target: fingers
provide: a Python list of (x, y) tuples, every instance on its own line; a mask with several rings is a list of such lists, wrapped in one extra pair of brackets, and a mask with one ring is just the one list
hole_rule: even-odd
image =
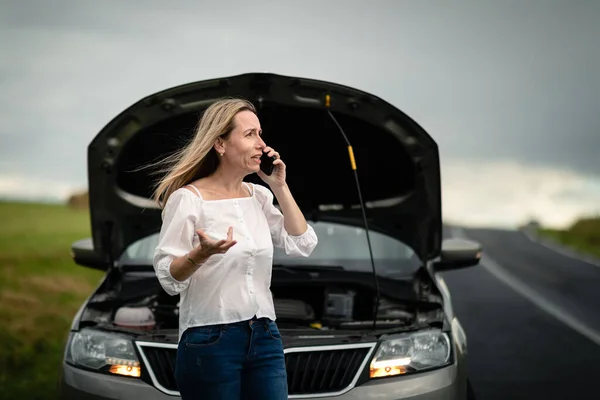
[(280, 158), (280, 154), (274, 150), (274, 149), (268, 146), (266, 146), (263, 151), (266, 152), (269, 157), (273, 157), (274, 156), (278, 159)]
[(221, 240), (217, 241), (214, 245), (214, 247), (218, 248), (222, 246), (227, 243), (227, 240)]
[(227, 242), (220, 246), (223, 251), (224, 252), (225, 252), (231, 248), (231, 247), (237, 243), (237, 241), (233, 240), (233, 228), (234, 227), (230, 226), (227, 233)]
[(219, 243), (219, 245), (217, 246), (215, 246), (217, 252), (220, 253), (225, 253), (238, 242), (234, 240), (228, 240), (226, 241), (220, 241), (224, 243)]
[(208, 239), (208, 237), (202, 230), (198, 229), (195, 231), (201, 241)]
[(227, 252), (227, 251), (237, 243), (237, 241), (232, 241), (220, 247), (220, 252), (223, 253)]
[(196, 230), (200, 240), (202, 248), (209, 254), (224, 253), (226, 252), (238, 242), (233, 239), (233, 227), (229, 226), (227, 233), (227, 238), (216, 241), (212, 239), (205, 233), (201, 229)]

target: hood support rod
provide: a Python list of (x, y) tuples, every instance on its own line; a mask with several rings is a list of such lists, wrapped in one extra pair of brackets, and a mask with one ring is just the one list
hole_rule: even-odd
[(376, 293), (376, 297), (374, 309), (373, 324), (373, 330), (376, 330), (376, 324), (380, 299), (380, 294), (378, 280), (374, 260), (370, 238), (366, 213), (366, 208), (363, 199), (357, 171), (356, 162), (354, 156), (353, 148), (347, 136), (335, 117), (330, 111), (331, 99), (330, 95), (328, 93), (325, 98), (325, 104), (327, 112), (338, 128), (344, 139), (348, 147), (348, 151), (352, 170), (353, 170), (358, 193), (360, 205), (362, 212), (367, 240), (372, 268), (374, 285)]

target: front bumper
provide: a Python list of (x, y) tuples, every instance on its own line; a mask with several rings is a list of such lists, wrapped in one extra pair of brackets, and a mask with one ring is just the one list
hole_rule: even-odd
[(461, 394), (463, 390), (461, 386), (467, 382), (462, 382), (458, 377), (455, 366), (450, 366), (445, 368), (433, 371), (418, 374), (410, 376), (387, 378), (374, 380), (354, 388), (343, 395), (334, 397), (327, 397), (309, 398), (309, 400), (367, 400), (371, 399), (384, 400), (465, 400)]
[(167, 399), (172, 400), (180, 398), (178, 397), (166, 395), (147, 383), (139, 379), (108, 375), (79, 369), (67, 364), (63, 364), (63, 370), (60, 388), (60, 400), (111, 400), (133, 398), (138, 398), (146, 400), (163, 400)]
[[(442, 369), (413, 375), (375, 380), (356, 387), (340, 396), (330, 397), (301, 397), (307, 400), (406, 400), (464, 400), (464, 388), (466, 384), (466, 379), (463, 374), (458, 373), (459, 367), (453, 365)], [(61, 400), (112, 400), (128, 398), (142, 398), (146, 400), (175, 400), (181, 397), (168, 395), (141, 380), (123, 377), (106, 375), (78, 369), (63, 363), (63, 374), (61, 386)]]

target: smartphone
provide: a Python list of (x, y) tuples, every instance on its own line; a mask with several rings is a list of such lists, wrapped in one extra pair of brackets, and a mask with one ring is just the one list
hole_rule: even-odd
[(265, 174), (269, 176), (272, 174), (274, 167), (273, 163), (276, 159), (276, 156), (270, 157), (266, 154), (268, 153), (263, 152), (261, 156), (261, 161), (260, 168)]

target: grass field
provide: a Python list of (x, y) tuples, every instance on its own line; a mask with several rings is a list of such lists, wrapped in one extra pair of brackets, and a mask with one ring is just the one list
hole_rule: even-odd
[(600, 259), (600, 217), (596, 218), (590, 218), (580, 219), (567, 229), (563, 230), (545, 229), (539, 229), (539, 235), (549, 238), (573, 249), (581, 253), (593, 256)]
[(60, 374), (63, 347), (71, 321), (78, 308), (98, 283), (104, 273), (75, 265), (70, 258), (70, 246), (73, 241), (90, 236), (89, 216), (87, 211), (72, 210), (65, 206), (0, 202), (0, 321), (0, 399), (54, 399), (57, 395), (57, 385)]

